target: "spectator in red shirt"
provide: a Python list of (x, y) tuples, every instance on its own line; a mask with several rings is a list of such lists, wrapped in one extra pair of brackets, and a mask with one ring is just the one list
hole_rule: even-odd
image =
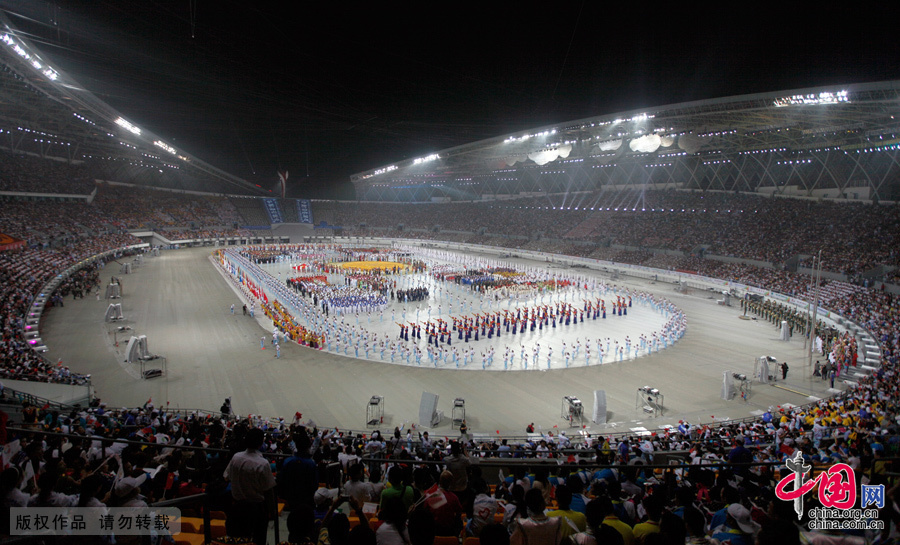
[(446, 470), (441, 473), (439, 483), (426, 490), (424, 503), (433, 514), (435, 521), (435, 535), (440, 536), (458, 536), (462, 528), (461, 516), (463, 511), (462, 506), (458, 498), (450, 489), (453, 483), (453, 474)]

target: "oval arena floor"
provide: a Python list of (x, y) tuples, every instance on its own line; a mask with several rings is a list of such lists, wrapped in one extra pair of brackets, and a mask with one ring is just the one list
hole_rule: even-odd
[[(797, 334), (789, 343), (778, 340), (778, 331), (766, 322), (740, 319), (740, 306), (721, 307), (710, 292), (677, 293), (671, 284), (654, 284), (626, 277), (616, 280), (580, 269), (576, 274), (593, 274), (617, 285), (652, 292), (669, 299), (685, 312), (689, 324), (684, 338), (670, 348), (633, 360), (579, 368), (577, 360), (570, 369), (494, 372), (416, 367), (361, 360), (286, 343), (277, 360), (269, 342), (266, 350), (260, 350), (260, 336), (271, 337), (272, 322), (241, 316), (241, 298), (210, 260), (211, 248), (163, 251), (160, 257), (145, 257), (144, 265), (123, 277), (123, 322), (108, 324), (102, 319), (109, 301), (92, 297), (65, 301), (65, 307), (51, 309), (45, 316), (41, 336), (50, 350), (46, 357), (91, 375), (97, 396), (112, 406), (135, 407), (150, 399), (156, 407), (217, 410), (225, 397), (232, 397), (235, 413), (291, 418), (297, 411), (320, 426), (366, 430), (366, 407), (371, 395), (384, 395), (385, 417), (380, 429), (418, 422), (418, 409), (422, 391), (438, 394), (445, 419), (432, 433), (450, 436), (459, 433), (449, 425), (453, 398), (464, 397), (469, 430), (480, 435), (522, 435), (528, 422), (545, 431), (571, 430), (561, 414), (563, 396), (576, 396), (584, 402), (586, 432), (652, 431), (682, 420), (706, 423), (757, 415), (771, 406), (799, 405), (837, 393), (807, 368), (803, 338)], [(790, 363), (788, 378), (773, 385), (754, 384), (748, 401), (720, 399), (723, 371), (752, 374), (755, 357), (765, 354)], [(130, 334), (147, 335), (150, 352), (167, 358), (167, 372), (164, 377), (141, 380), (138, 364), (124, 363), (125, 345)], [(662, 416), (652, 417), (636, 404), (637, 388), (648, 385), (662, 391), (666, 408)], [(592, 424), (593, 390), (606, 390), (608, 424)], [(120, 270), (113, 262), (100, 275), (104, 284)], [(584, 326), (595, 329), (588, 337), (602, 336), (602, 321)], [(132, 332), (114, 334), (117, 326), (132, 326)], [(228, 308), (235, 303), (235, 316)]]

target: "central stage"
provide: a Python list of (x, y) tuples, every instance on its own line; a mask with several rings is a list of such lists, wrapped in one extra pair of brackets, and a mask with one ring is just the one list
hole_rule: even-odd
[[(210, 259), (211, 249), (167, 250), (122, 279), (124, 321), (113, 325), (102, 322), (107, 302), (89, 298), (66, 302), (66, 306), (48, 311), (41, 331), (51, 359), (61, 359), (72, 369), (92, 375), (97, 395), (112, 406), (136, 406), (151, 398), (157, 407), (215, 410), (230, 395), (236, 413), (290, 418), (297, 410), (320, 425), (364, 430), (367, 404), (372, 394), (385, 397), (385, 429), (416, 421), (422, 391), (439, 394), (438, 408), (448, 416), (434, 433), (455, 437), (448, 421), (454, 397), (465, 398), (469, 428), (472, 432), (520, 436), (530, 421), (543, 431), (569, 429), (559, 412), (562, 396), (576, 396), (585, 402), (585, 413), (590, 416), (594, 389), (606, 390), (610, 425), (587, 425), (591, 432), (653, 429), (685, 419), (704, 423), (757, 415), (771, 406), (800, 405), (829, 395), (827, 384), (810, 377), (800, 336), (789, 342), (778, 341), (778, 331), (768, 323), (739, 319), (740, 308), (719, 306), (713, 292), (678, 293), (673, 285), (624, 278), (616, 281), (580, 268), (577, 274), (592, 274), (619, 287), (651, 292), (671, 301), (687, 315), (688, 333), (674, 347), (630, 361), (566, 369), (486, 373), (396, 365), (350, 358), (288, 343), (277, 360), (267, 340), (267, 350), (260, 350), (260, 336), (271, 337), (272, 322), (230, 313), (230, 304), (239, 309), (244, 302)], [(766, 354), (790, 364), (788, 380), (772, 385), (755, 384), (749, 402), (720, 400), (723, 371), (752, 374), (755, 357)], [(124, 342), (115, 347), (112, 331), (118, 325), (131, 325), (135, 334), (147, 334), (150, 352), (168, 357), (168, 376), (144, 381), (124, 359)], [(634, 402), (638, 387), (656, 387), (666, 396), (664, 416), (650, 419)], [(107, 269), (100, 277), (106, 283), (113, 271)], [(545, 264), (521, 261), (530, 267)]]
[[(472, 284), (453, 281), (438, 281), (432, 273), (406, 273), (392, 261), (358, 261), (345, 264), (348, 275), (320, 270), (315, 274), (319, 282), (343, 289), (358, 271), (377, 269), (382, 264), (395, 273), (379, 276), (379, 281), (390, 291), (427, 290), (429, 297), (423, 301), (404, 301), (385, 294), (385, 307), (330, 308), (331, 336), (325, 344), (327, 351), (348, 357), (399, 365), (479, 371), (533, 371), (615, 363), (658, 353), (674, 344), (674, 336), (661, 338), (668, 322), (677, 322), (679, 310), (661, 297), (650, 298), (647, 294), (592, 278), (592, 282), (565, 282), (566, 286), (556, 289), (527, 288), (520, 291), (477, 291)], [(557, 309), (566, 307), (575, 308), (575, 320), (552, 319), (533, 327), (502, 325), (503, 317), (517, 318), (529, 309)], [(486, 328), (479, 328), (480, 335), (467, 340), (455, 326), (465, 318), (472, 319), (476, 316), (495, 316), (501, 320), (499, 331), (486, 335)], [(441, 322), (451, 333), (429, 346), (428, 334), (401, 340), (399, 324), (424, 326)], [(289, 278), (298, 267), (295, 260), (286, 259), (258, 266), (270, 279)], [(603, 300), (608, 311), (581, 314), (587, 301), (595, 304)], [(338, 328), (353, 334), (353, 340), (346, 344), (336, 340)], [(451, 262), (434, 258), (432, 264), (438, 267), (454, 266)], [(615, 312), (613, 305), (617, 299), (632, 304)], [(430, 347), (440, 347), (438, 358), (426, 353)], [(415, 346), (421, 351), (421, 359), (415, 359)], [(310, 322), (304, 318), (299, 323), (308, 329)], [(294, 318), (302, 315), (295, 311)]]

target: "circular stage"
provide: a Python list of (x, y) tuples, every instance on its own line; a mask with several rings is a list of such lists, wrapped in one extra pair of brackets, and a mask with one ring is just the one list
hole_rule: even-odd
[[(385, 261), (357, 261), (341, 264), (348, 274), (317, 271), (310, 289), (318, 289), (326, 285), (340, 293), (371, 280), (357, 272), (381, 268), (403, 273), (376, 276), (390, 294), (383, 297), (387, 303), (382, 307), (360, 305), (349, 307), (332, 306), (329, 319), (318, 326), (328, 329), (325, 351), (347, 357), (397, 365), (473, 371), (533, 371), (608, 364), (630, 360), (660, 352), (674, 345), (681, 312), (673, 303), (649, 293), (595, 279), (589, 284), (557, 271), (558, 281), (536, 288), (526, 283), (522, 289), (514, 291), (512, 286), (494, 290), (474, 290), (474, 284), (451, 280), (439, 281), (432, 273), (406, 273), (404, 264)], [(298, 266), (294, 258), (259, 266), (270, 279), (289, 278)], [(400, 293), (410, 290), (427, 290), (428, 298), (423, 301), (402, 300)], [(293, 314), (305, 328), (313, 325), (296, 309)], [(432, 259), (432, 265), (445, 269), (453, 265), (446, 260)], [(507, 279), (514, 276), (514, 271), (505, 269), (497, 277)], [(443, 328), (447, 334), (428, 335), (429, 326), (435, 329)], [(363, 295), (374, 293), (366, 286), (358, 292)], [(522, 319), (543, 312), (546, 318)], [(484, 324), (488, 317), (495, 327)], [(318, 301), (328, 296), (319, 292)], [(473, 327), (477, 320), (483, 321), (479, 327)], [(300, 278), (314, 278), (307, 273)]]
[[(585, 322), (532, 341), (555, 345), (552, 368), (522, 368), (518, 350), (510, 372), (475, 372), (457, 369), (449, 363), (436, 371), (433, 366), (395, 365), (311, 349), (291, 343), (284, 344), (278, 359), (270, 345), (272, 324), (258, 313), (254, 319), (240, 313), (242, 303), (233, 285), (211, 260), (211, 248), (165, 251), (122, 278), (124, 322), (103, 323), (107, 301), (88, 298), (66, 302), (66, 307), (49, 309), (42, 325), (42, 337), (50, 350), (48, 358), (61, 358), (66, 366), (92, 375), (97, 395), (114, 406), (134, 406), (151, 398), (157, 407), (215, 410), (230, 395), (236, 413), (291, 417), (297, 411), (321, 426), (366, 429), (366, 406), (373, 395), (384, 396), (385, 418), (380, 429), (418, 422), (418, 410), (423, 391), (439, 395), (438, 409), (447, 416), (433, 433), (456, 436), (449, 422), (454, 398), (465, 398), (469, 429), (477, 435), (522, 435), (528, 422), (545, 431), (567, 429), (601, 432), (652, 430), (682, 421), (709, 423), (758, 415), (770, 407), (803, 404), (834, 393), (807, 368), (803, 338), (780, 342), (778, 331), (769, 323), (741, 319), (740, 309), (717, 304), (718, 293), (695, 290), (691, 295), (677, 292), (676, 286), (624, 277), (615, 281), (597, 271), (578, 269), (570, 272), (604, 281), (613, 289), (644, 292), (669, 300), (685, 313), (688, 325), (684, 337), (668, 349), (631, 359), (592, 365), (573, 359), (568, 370), (558, 358), (562, 343), (629, 336), (640, 329), (624, 329), (613, 335), (612, 327), (654, 328), (652, 311), (630, 310), (628, 317)], [(720, 399), (725, 373), (752, 374), (755, 359), (763, 354), (790, 363), (790, 376), (771, 385), (755, 384), (748, 399)], [(142, 381), (133, 364), (124, 363), (124, 340), (112, 330), (126, 324), (135, 335), (147, 335), (150, 352), (167, 357), (168, 376)], [(562, 415), (561, 405), (565, 396), (579, 397), (585, 405), (585, 423), (574, 426)], [(646, 385), (665, 395), (661, 416), (646, 412), (638, 394)], [(608, 423), (591, 423), (594, 390), (606, 391)], [(457, 295), (451, 288), (447, 293), (432, 292), (432, 312), (446, 313)], [(497, 353), (513, 340), (504, 333), (492, 339)], [(513, 259), (522, 266), (541, 267), (547, 264)], [(384, 326), (396, 338), (400, 329)], [(492, 365), (502, 370), (502, 355)], [(260, 346), (260, 336), (266, 336), (265, 351)], [(112, 270), (100, 274), (108, 282)], [(270, 267), (277, 277), (279, 263)], [(229, 309), (233, 303), (238, 310), (233, 316)]]

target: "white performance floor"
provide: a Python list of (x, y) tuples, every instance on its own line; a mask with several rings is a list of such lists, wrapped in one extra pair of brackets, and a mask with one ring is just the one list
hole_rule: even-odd
[[(396, 290), (427, 287), (430, 300), (414, 302), (388, 301), (387, 308), (370, 313), (348, 311), (340, 315), (332, 310), (330, 320), (355, 333), (349, 345), (330, 341), (325, 350), (344, 356), (390, 364), (476, 371), (532, 371), (605, 364), (637, 358), (658, 352), (672, 345), (672, 341), (658, 339), (656, 345), (652, 344), (653, 333), (660, 334), (674, 312), (637, 295), (637, 290), (633, 289), (632, 306), (619, 315), (613, 315), (612, 306), (618, 295), (626, 302), (629, 294), (623, 285), (597, 281), (594, 291), (570, 286), (557, 292), (496, 299), (473, 291), (469, 285), (437, 281), (431, 273), (389, 275), (384, 278), (397, 284)], [(607, 312), (594, 319), (588, 315), (567, 325), (561, 320), (539, 325), (532, 331), (529, 323), (523, 332), (512, 333), (509, 327), (501, 327), (500, 334), (489, 337), (479, 331), (479, 341), (460, 339), (459, 331), (452, 331), (450, 343), (438, 342), (443, 354), (432, 358), (427, 353), (428, 339), (424, 329), (424, 322), (442, 320), (450, 326), (453, 320), (476, 315), (512, 313), (542, 306), (557, 308), (561, 303), (583, 311), (586, 299), (595, 302), (605, 300)], [(270, 276), (281, 280), (301, 274), (291, 269), (297, 262), (284, 262), (259, 265)], [(422, 325), (421, 339), (400, 340), (398, 323)], [(365, 337), (387, 342), (397, 348), (382, 350), (372, 342), (367, 356)], [(328, 277), (329, 285), (344, 285), (344, 275), (317, 273)], [(420, 362), (416, 361), (413, 345), (421, 350)], [(642, 335), (648, 340), (643, 346), (639, 341)], [(435, 260), (443, 266), (447, 261)], [(308, 328), (309, 322), (301, 321)]]
[[(571, 274), (594, 275), (614, 288), (649, 292), (672, 302), (687, 315), (687, 334), (677, 343), (652, 355), (640, 350), (636, 359), (598, 361), (594, 341), (599, 338), (623, 341), (658, 329), (666, 318), (635, 302), (627, 317), (613, 317), (514, 336), (504, 333), (498, 338), (471, 344), (479, 353), (477, 361), (458, 371), (450, 359), (436, 368), (424, 357), (421, 366), (383, 362), (373, 352), (371, 361), (336, 354), (284, 343), (278, 360), (269, 342), (260, 350), (260, 336), (271, 338), (272, 322), (240, 315), (243, 301), (209, 257), (211, 248), (165, 251), (123, 278), (123, 322), (109, 324), (102, 321), (108, 301), (89, 297), (46, 312), (41, 335), (49, 349), (48, 359), (60, 359), (73, 370), (92, 374), (96, 394), (112, 406), (138, 406), (151, 397), (156, 407), (215, 410), (230, 396), (236, 413), (290, 418), (297, 412), (321, 426), (366, 430), (366, 407), (371, 395), (384, 395), (385, 417), (380, 429), (418, 422), (418, 407), (423, 390), (439, 395), (445, 419), (433, 432), (452, 437), (458, 432), (449, 424), (454, 397), (465, 398), (468, 428), (479, 435), (500, 436), (522, 435), (528, 422), (545, 432), (571, 429), (562, 415), (562, 397), (575, 396), (584, 401), (587, 432), (651, 431), (684, 419), (697, 424), (759, 415), (771, 406), (801, 405), (835, 393), (807, 367), (803, 339), (798, 335), (788, 342), (779, 341), (778, 330), (767, 322), (740, 319), (741, 308), (716, 305), (717, 294), (709, 292), (678, 293), (673, 286), (624, 277), (615, 281), (585, 269), (570, 270)], [(748, 399), (721, 400), (723, 371), (752, 374), (755, 358), (764, 354), (789, 363), (788, 378), (773, 385), (754, 384)], [(130, 334), (147, 334), (150, 352), (166, 356), (167, 374), (159, 378), (141, 380), (138, 364), (124, 364), (125, 345)], [(666, 400), (662, 416), (648, 415), (636, 402), (638, 387), (658, 388)], [(432, 293), (432, 318), (439, 303), (445, 315), (452, 301), (455, 315), (460, 314), (459, 301), (468, 291), (453, 287)], [(589, 366), (585, 366), (584, 347), (566, 370), (561, 348), (589, 338), (594, 346)], [(390, 319), (390, 306), (382, 322), (360, 316), (360, 325), (396, 340), (399, 330)], [(592, 424), (593, 390), (606, 390), (608, 424)], [(519, 353), (538, 342), (543, 348), (537, 369), (524, 370)], [(496, 349), (491, 372), (481, 372), (480, 351), (492, 346)], [(505, 346), (516, 347), (511, 370), (502, 372)], [(114, 262), (100, 275), (104, 284), (119, 270)], [(288, 264), (266, 266), (286, 279)], [(546, 370), (546, 345), (555, 348), (550, 370)], [(406, 321), (414, 321), (415, 304), (408, 304)], [(400, 321), (403, 305), (394, 304), (395, 318)], [(117, 335), (113, 330), (123, 325), (134, 329)], [(542, 263), (520, 261), (526, 266), (546, 266)], [(354, 326), (355, 316), (344, 319)]]

